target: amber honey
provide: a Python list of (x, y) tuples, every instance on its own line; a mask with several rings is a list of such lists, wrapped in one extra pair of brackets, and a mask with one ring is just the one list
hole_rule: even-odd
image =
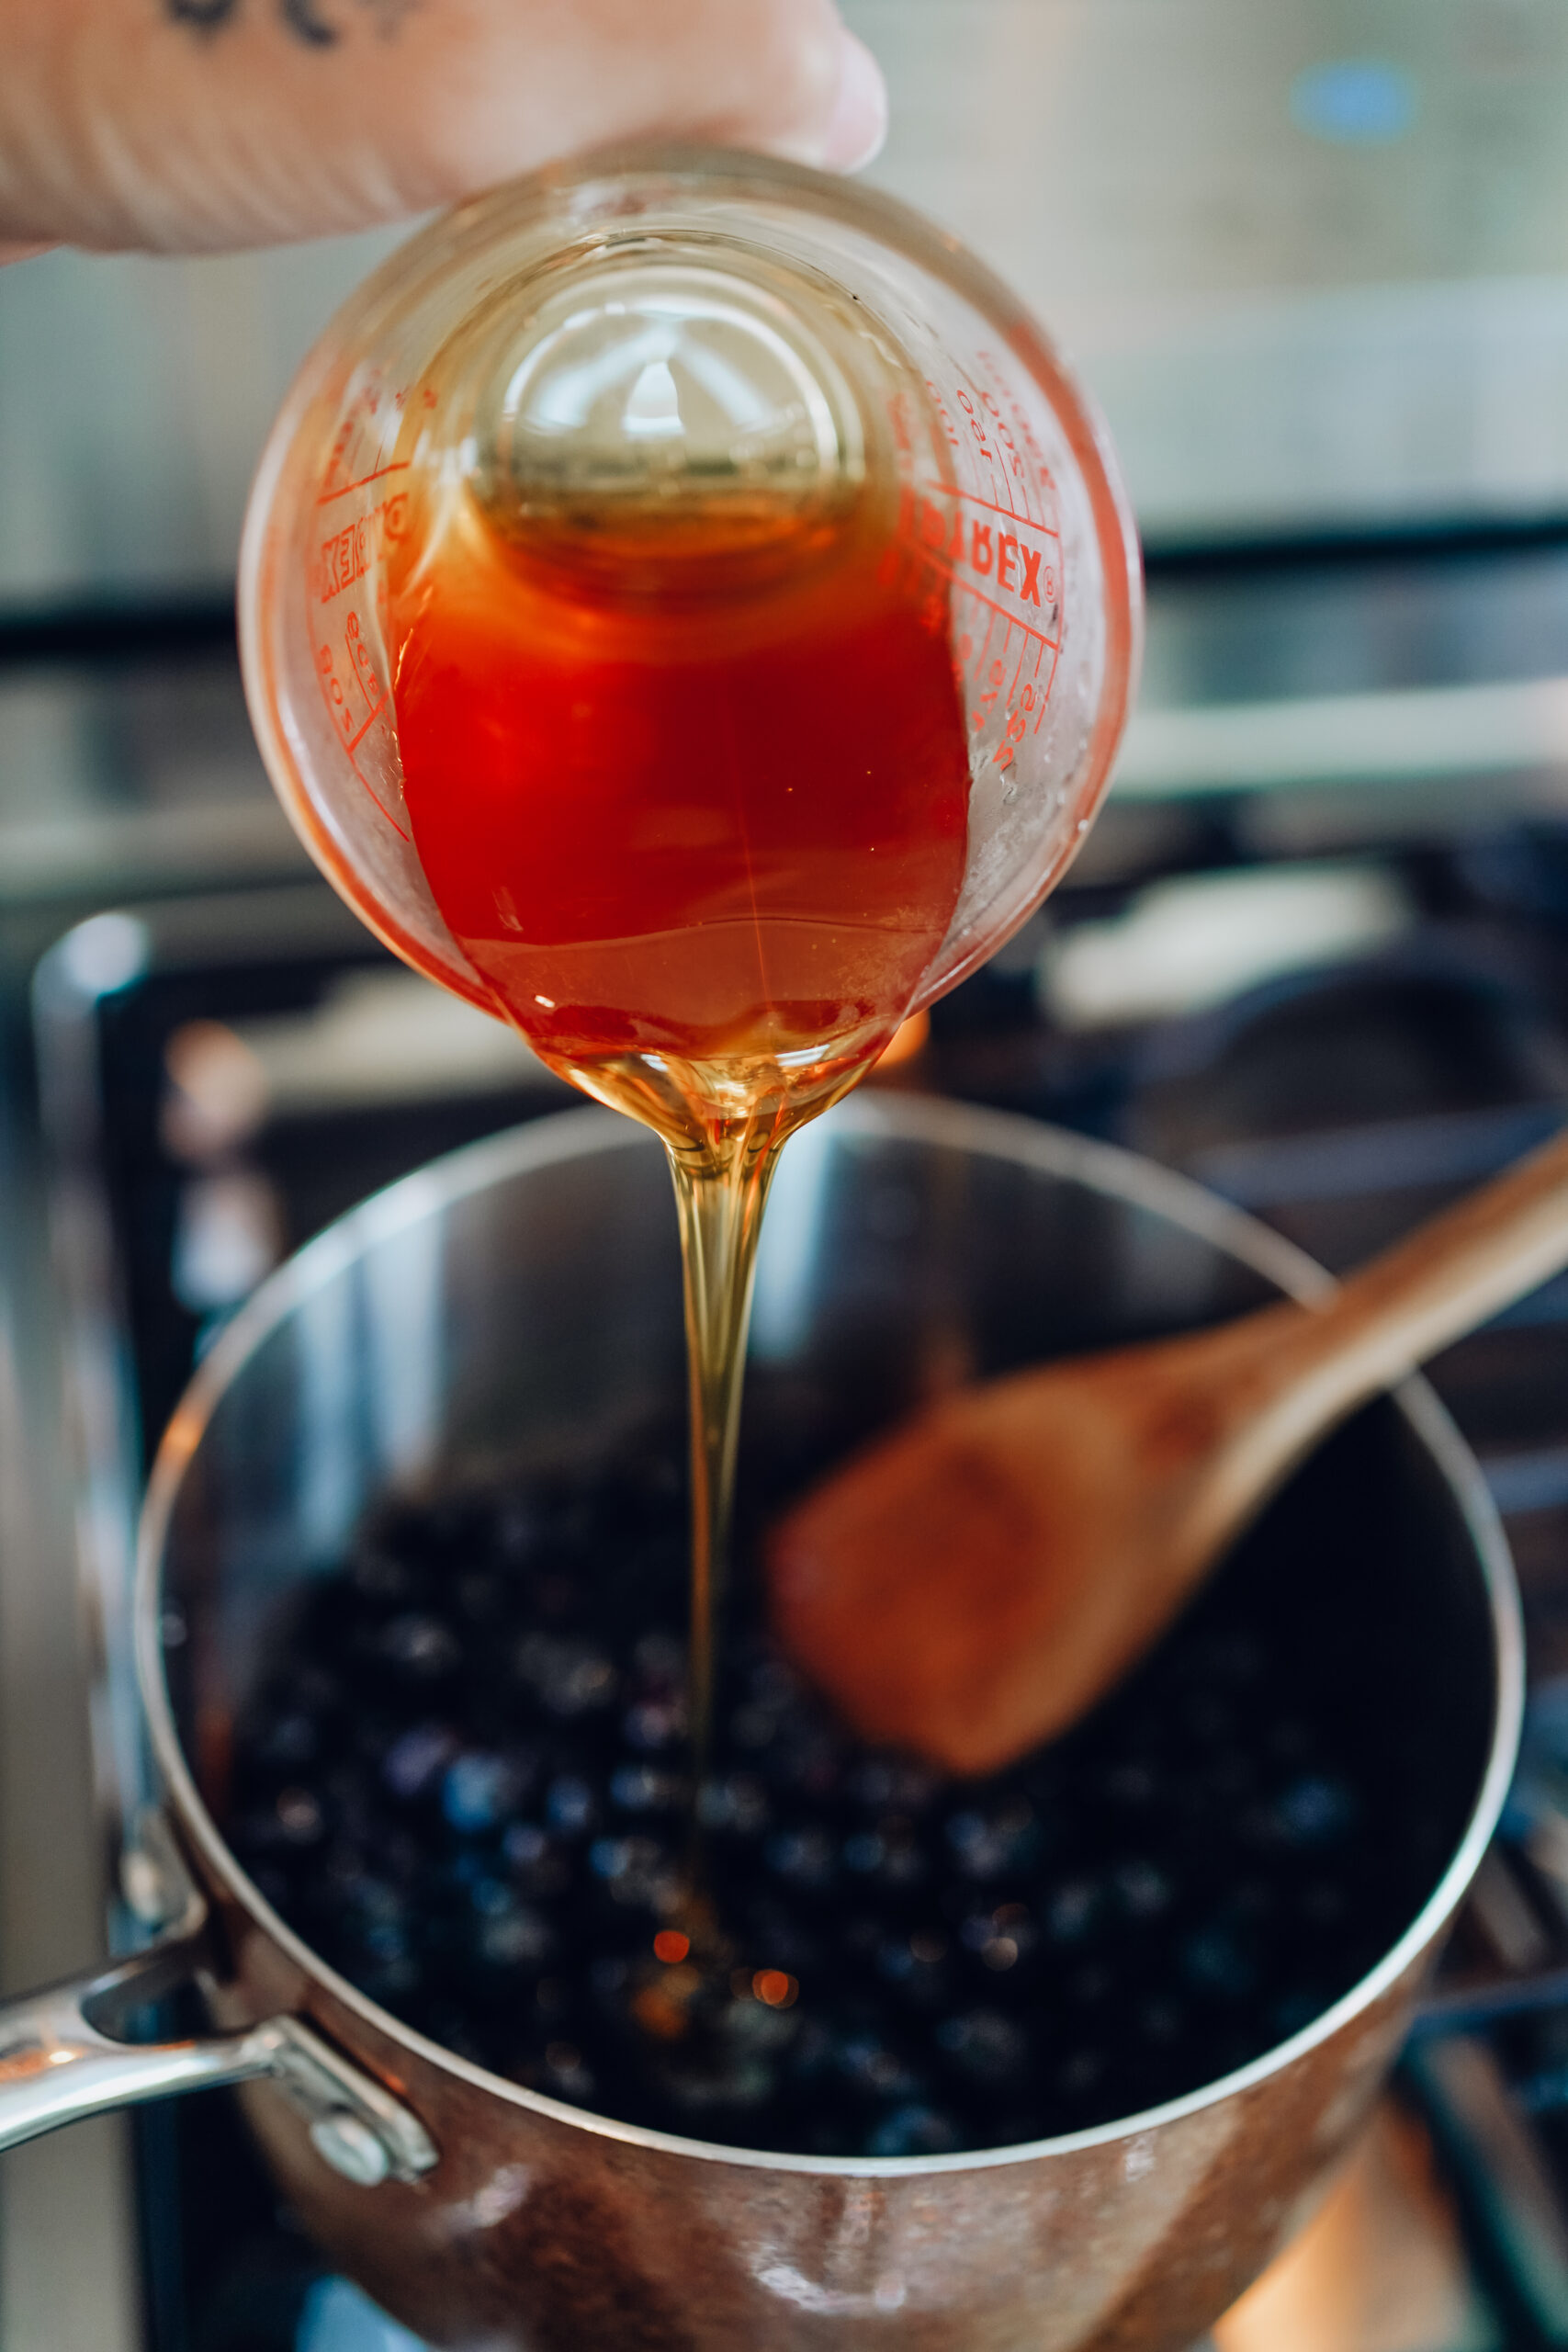
[(835, 523), (741, 537), (729, 500), (714, 517), (705, 565), (702, 523), (688, 512), (662, 533), (657, 509), (617, 520), (581, 552), (525, 553), (470, 507), (449, 526), (439, 559), (393, 595), (391, 633), (398, 730), (412, 835), (437, 905), (475, 970), (540, 1054), (596, 1094), (649, 1117), (674, 1141), (744, 1113), (747, 1097), (775, 1092), (800, 1105), (874, 1057), (903, 1016), (949, 925), (964, 868), (969, 763), (943, 610), (856, 512)]
[(843, 1091), (874, 1059), (903, 1017), (948, 928), (965, 866), (968, 757), (943, 603), (906, 562), (869, 494), (829, 514), (731, 496), (666, 518), (654, 499), (561, 533), (506, 534), (471, 499), (408, 535), (423, 558), (391, 572), (389, 634), (405, 799), (415, 843), (438, 909), (496, 1004), (547, 1061), (592, 1094), (656, 1127), (671, 1149), (686, 1259), (694, 1432), (694, 1711), (699, 1745), (705, 1727), (716, 1587), (732, 1469), (749, 1275), (774, 1152), (791, 1127)]

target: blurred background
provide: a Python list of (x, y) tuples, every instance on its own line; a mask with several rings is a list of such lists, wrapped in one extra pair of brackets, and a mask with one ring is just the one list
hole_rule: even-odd
[[(1152, 548), (1279, 534), (1524, 518), (1568, 511), (1568, 18), (1552, 0), (849, 0), (847, 15), (885, 61), (894, 97), (892, 139), (870, 176), (951, 226), (1017, 287), (1075, 356), (1106, 407)], [(8, 616), (93, 594), (222, 592), (230, 578), (249, 469), (294, 366), (339, 299), (394, 239), (376, 236), (260, 255), (168, 263), (54, 254), (0, 277), (0, 605)]]
[[(1143, 698), (1108, 807), (1066, 888), (988, 970), (945, 1002), (890, 1082), (913, 1082), (1069, 1125), (1152, 1151), (1343, 1267), (1561, 1124), (1568, 1100), (1568, 7), (1551, 0), (845, 0), (892, 85), (893, 136), (870, 177), (953, 229), (1038, 310), (1100, 397), (1123, 459), (1149, 557), (1149, 650)], [(344, 293), (397, 239), (385, 234), (240, 258), (164, 261), (53, 254), (0, 272), (0, 1966), (7, 1989), (77, 1968), (101, 1942), (114, 1854), (140, 1769), (124, 1653), (126, 1577), (142, 1464), (198, 1348), (276, 1258), (353, 1200), (434, 1151), (560, 1102), (518, 1041), (392, 966), (313, 876), (269, 791), (248, 730), (232, 642), (232, 569), (251, 468), (295, 366)], [(1528, 1767), (1466, 1920), (1461, 1960), (1506, 1982), (1511, 2023), (1462, 2001), (1410, 2059), (1356, 2170), (1311, 2239), (1220, 2328), (1221, 2352), (1529, 2352), (1568, 2343), (1568, 1292), (1560, 1283), (1443, 1360), (1436, 1374), (1506, 1513), (1527, 1597), (1535, 1692)], [(348, 2288), (318, 2275), (219, 2101), (41, 2142), (0, 2164), (0, 2341), (15, 2352), (408, 2352)]]

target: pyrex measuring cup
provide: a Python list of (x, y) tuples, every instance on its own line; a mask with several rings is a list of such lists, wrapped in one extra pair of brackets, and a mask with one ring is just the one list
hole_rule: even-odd
[(928, 1002), (985, 959), (1043, 897), (1071, 857), (1104, 791), (1134, 681), (1140, 639), (1139, 566), (1131, 519), (1100, 420), (1032, 321), (976, 261), (897, 203), (797, 167), (733, 153), (637, 151), (536, 176), (465, 206), (412, 238), (345, 305), (304, 366), (263, 456), (244, 535), (240, 587), (242, 648), (251, 711), (267, 767), (299, 832), (335, 886), (386, 943), (423, 971), (493, 1012), (498, 999), (439, 911), (413, 839), (396, 726), (388, 581), (418, 573), (417, 535), (445, 528), (466, 500), (547, 563), (553, 533), (574, 545), (618, 501), (653, 499), (667, 516), (722, 511), (748, 563), (768, 562), (747, 537), (751, 506), (790, 514), (789, 548), (810, 547), (846, 499), (873, 484), (887, 507), (885, 558), (946, 638), (969, 746), (966, 854), (950, 921), (924, 949), (905, 1010)]

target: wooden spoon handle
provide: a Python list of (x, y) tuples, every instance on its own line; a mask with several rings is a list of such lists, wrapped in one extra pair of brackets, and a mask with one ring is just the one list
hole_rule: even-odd
[(1322, 1429), (1518, 1298), (1568, 1262), (1568, 1134), (1567, 1129), (1346, 1278), (1337, 1290), (1297, 1318), (1279, 1365), (1278, 1392), (1302, 1387), (1300, 1408), (1314, 1430)]

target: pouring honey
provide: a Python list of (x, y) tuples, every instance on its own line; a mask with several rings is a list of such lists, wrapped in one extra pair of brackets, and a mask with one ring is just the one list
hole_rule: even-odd
[(509, 305), (465, 322), (418, 387), (408, 516), (388, 565), (388, 645), (408, 822), (434, 902), (495, 1006), (550, 1064), (589, 1093), (656, 1128), (671, 1156), (686, 1273), (693, 1448), (692, 1729), (700, 1768), (710, 1711), (714, 1615), (726, 1547), (750, 1281), (769, 1175), (785, 1135), (854, 1083), (904, 1018), (951, 922), (964, 877), (970, 766), (950, 642), (950, 591), (902, 541), (909, 508), (887, 449), (891, 424), (854, 390), (853, 321), (818, 295), (809, 332), (800, 304), (711, 266), (650, 261), (637, 249), (570, 268), (519, 332)]
[[(242, 638), (253, 716), (275, 783), (309, 845), (349, 901), (408, 960), (520, 1029), (541, 1057), (586, 1092), (654, 1128), (670, 1154), (683, 1249), (692, 1447), (691, 1724), (696, 1781), (706, 1749), (750, 1285), (770, 1176), (785, 1138), (863, 1077), (903, 1020), (979, 963), (1035, 906), (1075, 851), (1106, 784), (1136, 667), (1136, 547), (1101, 427), (1032, 322), (973, 260), (897, 206), (795, 167), (732, 155), (641, 154), (503, 189), (423, 232), (360, 291), (309, 361), (263, 459), (242, 559)], [(697, 1897), (671, 1932), (705, 1939)]]

